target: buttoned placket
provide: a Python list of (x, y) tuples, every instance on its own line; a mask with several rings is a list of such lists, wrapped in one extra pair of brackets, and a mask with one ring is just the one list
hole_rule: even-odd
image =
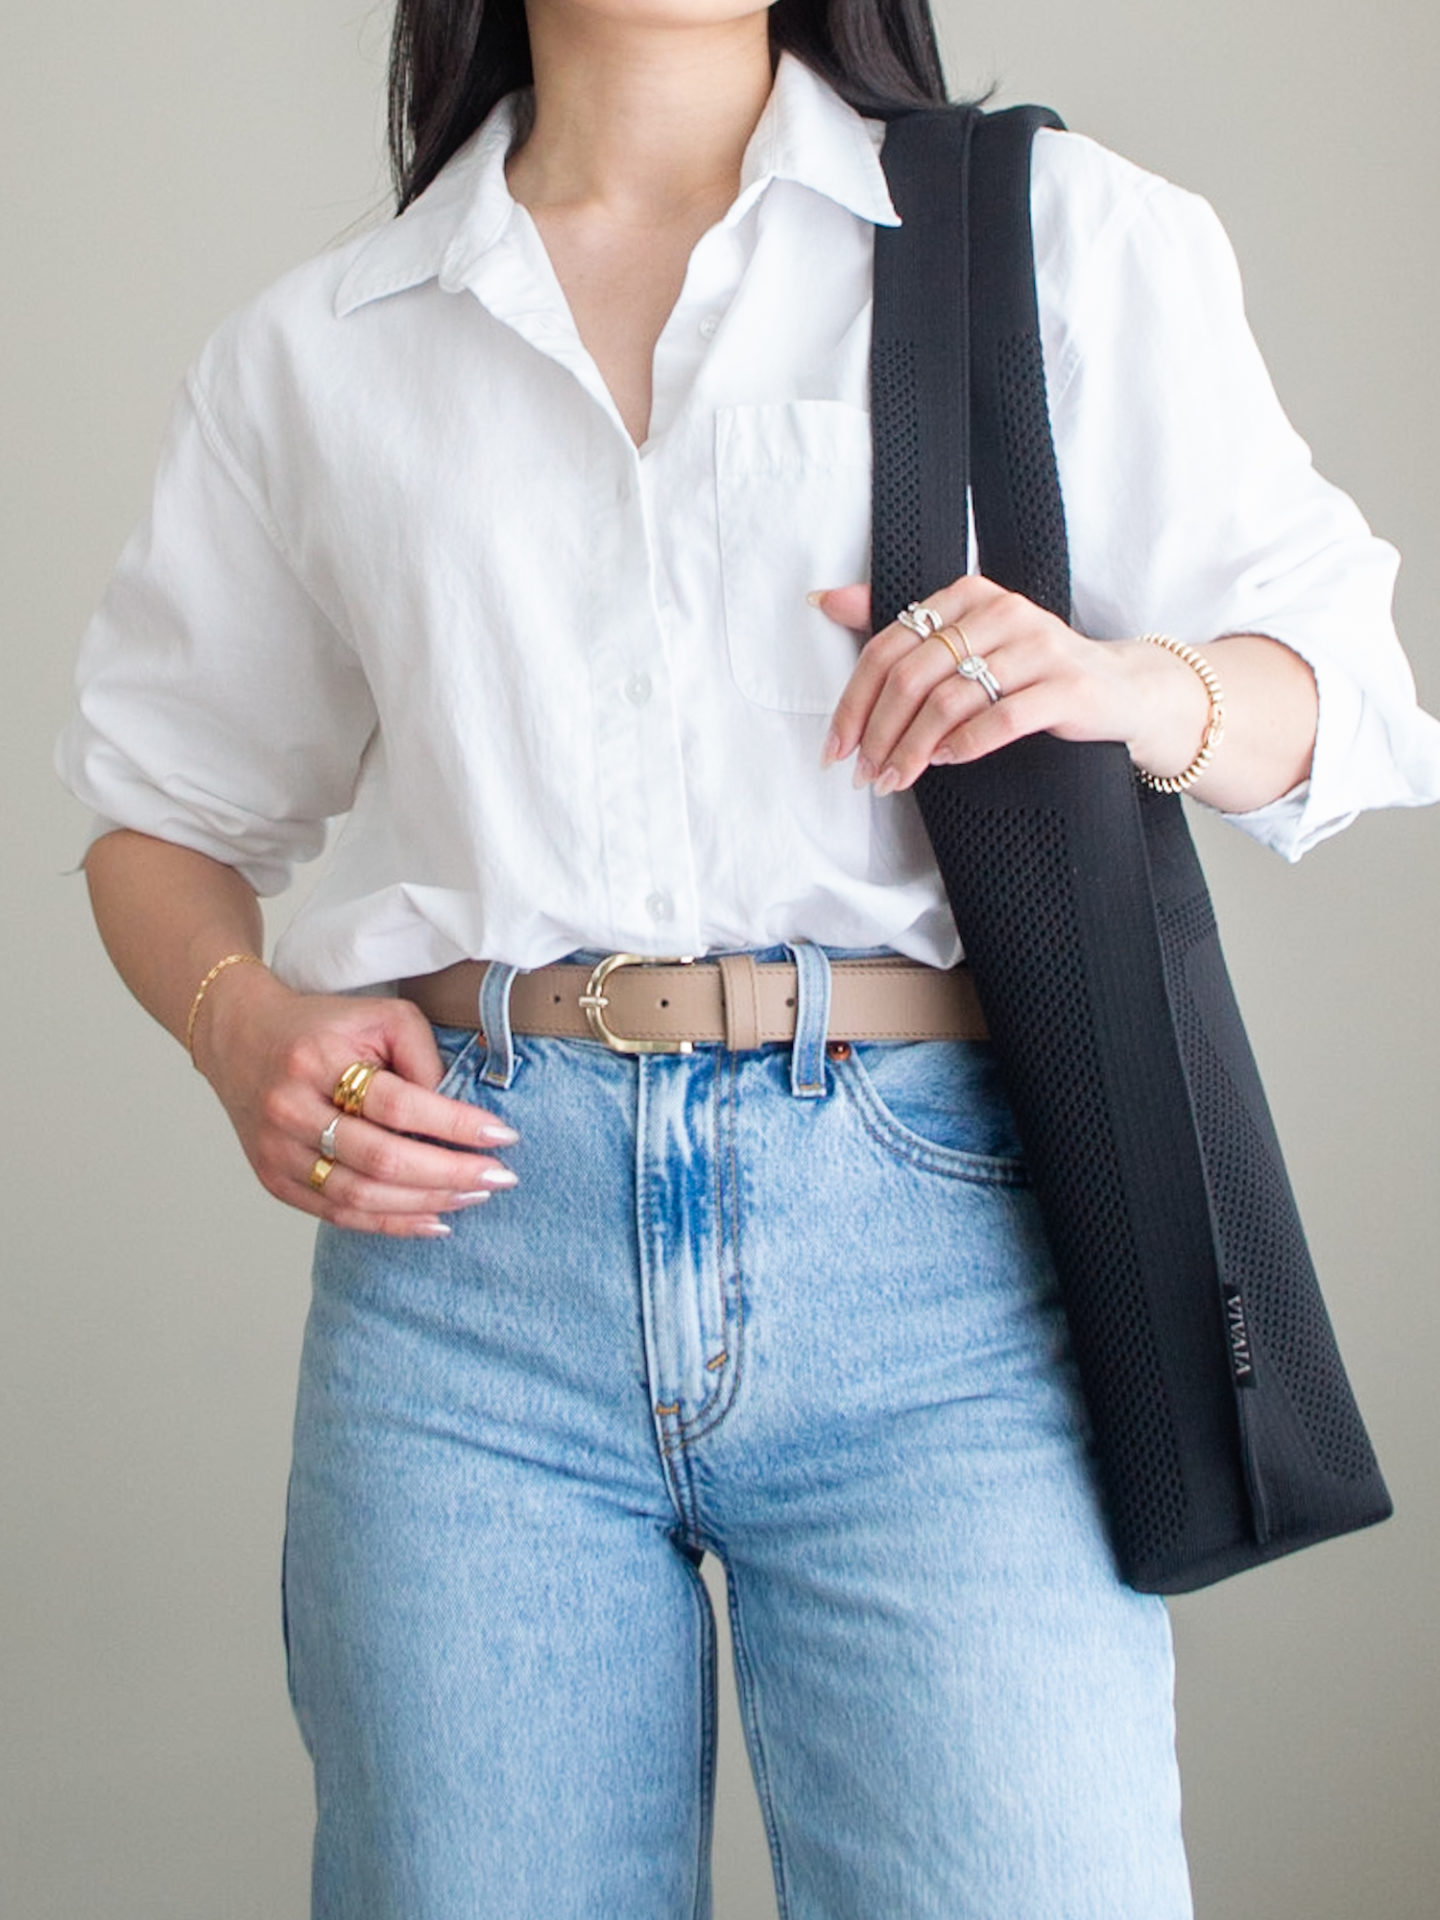
[[(574, 377), (593, 404), (586, 477), (590, 508), (589, 567), (578, 646), (589, 674), (597, 777), (596, 796), (609, 922), (618, 927), (646, 923), (653, 931), (643, 950), (655, 953), (689, 952), (701, 948), (700, 909), (679, 725), (654, 534), (656, 504), (647, 485), (645, 451), (636, 447), (592, 356), (584, 346), (534, 222), (518, 203), (498, 236), (466, 265), (461, 283), (495, 318)], [(727, 249), (727, 258), (702, 271), (667, 320), (665, 333), (678, 336), (701, 304), (712, 312), (726, 268), (737, 281), (744, 259), (727, 229), (706, 234), (695, 251)], [(700, 337), (701, 354), (663, 356), (670, 379), (661, 399), (672, 417), (684, 400), (708, 341)]]

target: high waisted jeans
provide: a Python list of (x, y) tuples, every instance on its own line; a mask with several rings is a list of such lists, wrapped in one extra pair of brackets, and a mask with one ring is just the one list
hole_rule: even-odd
[(317, 1776), (315, 1920), (703, 1920), (708, 1913), (715, 1690), (713, 1617), (698, 1562), (709, 1551), (725, 1564), (741, 1711), (782, 1913), (792, 1920), (1177, 1920), (1190, 1912), (1173, 1741), (1171, 1648), (1164, 1605), (1119, 1584), (1102, 1529), (1083, 1414), (1050, 1265), (989, 1046), (958, 1041), (825, 1047), (827, 959), (804, 946), (797, 1045), (634, 1059), (593, 1043), (510, 1035), (504, 968), (490, 970), (485, 1037), (439, 1028), (448, 1094), (488, 1107), (518, 1127), (517, 1188), (453, 1218), (451, 1240), (395, 1241), (321, 1228), (302, 1364), (284, 1578), (292, 1696)]

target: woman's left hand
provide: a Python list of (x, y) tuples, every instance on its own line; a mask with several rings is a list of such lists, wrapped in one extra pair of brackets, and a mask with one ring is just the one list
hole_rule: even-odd
[[(856, 754), (854, 781), (882, 795), (910, 788), (928, 765), (970, 762), (1023, 736), (1046, 730), (1069, 741), (1123, 741), (1137, 767), (1166, 776), (1185, 769), (1197, 753), (1209, 719), (1209, 696), (1194, 670), (1164, 649), (1137, 640), (1091, 641), (1027, 599), (978, 576), (965, 576), (924, 599), (951, 629), (963, 628), (963, 642), (992, 674), (1003, 696), (994, 701), (979, 682), (962, 676), (950, 646), (935, 635), (924, 639), (896, 621), (869, 638), (834, 715), (824, 754), (825, 765)], [(869, 587), (860, 585), (822, 591), (814, 602), (836, 622), (863, 634), (869, 630)]]

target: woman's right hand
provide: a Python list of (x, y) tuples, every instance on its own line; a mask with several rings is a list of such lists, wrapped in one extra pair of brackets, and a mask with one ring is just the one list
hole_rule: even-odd
[[(443, 1072), (430, 1024), (416, 1006), (404, 1000), (295, 993), (260, 966), (235, 966), (215, 979), (201, 1008), (194, 1036), (196, 1062), (215, 1090), (261, 1183), (275, 1198), (339, 1227), (388, 1235), (442, 1237), (450, 1232), (441, 1214), (477, 1204), (516, 1182), (514, 1174), (485, 1150), (514, 1144), (519, 1135), (495, 1116), (435, 1092)], [(310, 1185), (324, 1129), (338, 1117), (331, 1093), (346, 1066), (361, 1061), (378, 1065), (360, 1115), (341, 1115), (335, 1128), (335, 1164), (320, 1192)]]

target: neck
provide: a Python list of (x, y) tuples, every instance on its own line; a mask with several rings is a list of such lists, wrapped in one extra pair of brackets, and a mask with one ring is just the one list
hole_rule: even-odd
[(652, 223), (704, 202), (730, 203), (738, 189), (742, 155), (773, 84), (765, 10), (720, 20), (616, 19), (572, 0), (530, 0), (527, 8), (535, 82), (534, 126), (524, 144), (507, 162), (507, 179), (513, 196), (528, 208), (600, 206), (618, 220)]

